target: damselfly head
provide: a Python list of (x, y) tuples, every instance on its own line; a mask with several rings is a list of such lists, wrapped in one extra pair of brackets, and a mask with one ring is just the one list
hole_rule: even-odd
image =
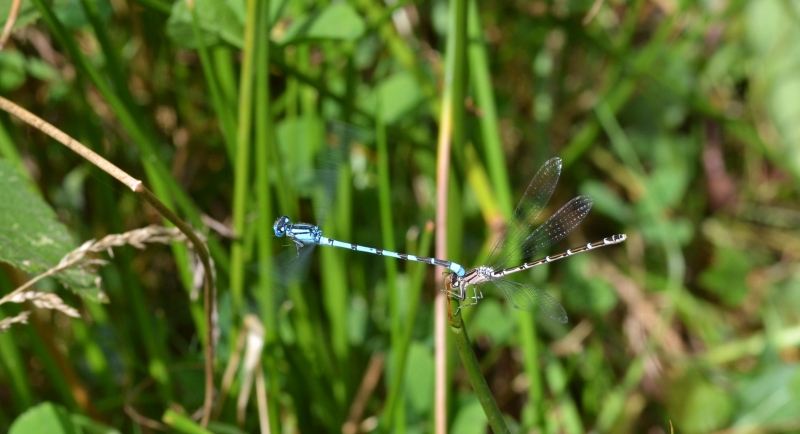
[(280, 216), (276, 221), (273, 226), (274, 232), (277, 237), (283, 237), (286, 233), (287, 227), (290, 223), (290, 219), (286, 216)]
[(450, 286), (454, 288), (458, 288), (460, 285), (460, 280), (457, 274), (453, 273), (451, 273), (450, 275), (449, 273), (450, 282)]

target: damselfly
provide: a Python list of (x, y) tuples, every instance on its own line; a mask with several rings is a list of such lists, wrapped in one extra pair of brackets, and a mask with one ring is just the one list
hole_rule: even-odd
[(318, 226), (306, 223), (291, 223), (290, 219), (286, 216), (280, 216), (273, 226), (276, 237), (281, 237), (285, 236), (294, 242), (299, 256), (302, 249), (317, 245), (323, 245), (336, 247), (383, 256), (388, 256), (394, 258), (431, 264), (447, 268), (456, 276), (465, 276), (466, 270), (460, 265), (450, 261), (407, 254), (378, 249), (340, 241), (323, 236), (322, 231)]

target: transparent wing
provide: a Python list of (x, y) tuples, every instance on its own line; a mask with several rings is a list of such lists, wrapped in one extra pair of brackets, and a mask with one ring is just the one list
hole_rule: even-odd
[(560, 176), (562, 163), (560, 158), (551, 158), (541, 167), (532, 180), (515, 211), (504, 233), (495, 243), (485, 264), (497, 268), (502, 268), (502, 264), (511, 263), (517, 264), (522, 258), (520, 246), (530, 233), (530, 229), (550, 199)]
[[(301, 249), (299, 255), (293, 245), (286, 248), (279, 254), (267, 259), (269, 267), (258, 263), (254, 263), (247, 266), (247, 270), (257, 275), (257, 279), (268, 279), (270, 294), (261, 294), (254, 296), (263, 307), (275, 312), (279, 310), (289, 298), (288, 291), (292, 285), (301, 283), (307, 279), (311, 256), (316, 245), (311, 244)], [(269, 304), (264, 306), (264, 302)]]
[(314, 181), (313, 200), (315, 208), (315, 212), (317, 217), (316, 226), (322, 228), (335, 199), (338, 181), (338, 170), (316, 170), (314, 173)]
[(319, 152), (315, 182), (317, 186), (314, 199), (317, 207), (317, 225), (321, 227), (336, 197), (338, 188), (341, 169), (347, 165), (351, 149), (354, 143), (363, 141), (367, 135), (364, 131), (353, 125), (331, 120), (326, 123), (326, 134)]
[(533, 311), (535, 304), (539, 306), (540, 310), (553, 320), (562, 324), (568, 322), (568, 317), (566, 312), (562, 305), (550, 295), (538, 288), (530, 285), (512, 281), (501, 278), (489, 281), (496, 285), (501, 291), (507, 300), (517, 309), (525, 311)]
[(288, 249), (274, 257), (273, 266), (273, 279), (277, 286), (287, 287), (293, 284), (302, 282), (307, 278), (311, 255), (317, 245), (313, 244), (307, 244), (297, 252), (293, 245)]
[(532, 256), (537, 252), (551, 246), (564, 238), (576, 227), (577, 227), (590, 211), (593, 204), (593, 198), (590, 196), (579, 196), (574, 198), (560, 209), (532, 232), (525, 240), (520, 248), (522, 258), (527, 258)]

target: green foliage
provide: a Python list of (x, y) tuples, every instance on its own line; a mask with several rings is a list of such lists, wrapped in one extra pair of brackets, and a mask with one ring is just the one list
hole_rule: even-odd
[(469, 434), (476, 434), (486, 432), (487, 426), (486, 421), (486, 417), (483, 413), (481, 406), (477, 399), (472, 395), (463, 398), (459, 406), (459, 410), (455, 417), (452, 428), (453, 432)]
[(733, 425), (739, 427), (774, 426), (785, 426), (792, 425), (796, 419), (797, 403), (800, 398), (800, 370), (796, 364), (770, 364), (765, 365), (761, 371), (739, 379), (734, 385), (739, 403), (739, 408)]
[[(78, 29), (87, 25), (88, 23), (86, 15), (82, 8), (79, 0), (55, 0), (49, 5), (65, 26), (71, 29)], [(14, 29), (18, 29), (30, 24), (40, 18), (41, 14), (32, 3), (30, 0), (22, 0), (18, 17), (14, 25)], [(105, 20), (110, 19), (112, 12), (112, 8), (110, 3), (106, 0), (92, 0), (100, 13), (101, 17)], [(10, 11), (12, 0), (0, 0), (0, 10), (5, 11)], [(4, 14), (0, 22), (0, 26), (4, 26), (8, 17)]]
[[(32, 274), (39, 274), (57, 265), (64, 255), (78, 247), (66, 227), (58, 221), (54, 212), (34, 191), (32, 187), (14, 167), (4, 160), (0, 160), (0, 183), (3, 187), (0, 191), (0, 259)], [(54, 276), (74, 290), (88, 288), (97, 276), (84, 271), (69, 270)]]
[(115, 434), (121, 432), (103, 425), (81, 414), (72, 414), (62, 406), (49, 402), (45, 402), (29, 409), (16, 420), (9, 429), (9, 434), (41, 433), (64, 434), (75, 434), (79, 433), (92, 434)]
[(54, 99), (58, 99), (65, 90), (66, 85), (54, 67), (38, 58), (35, 57), (27, 58), (21, 53), (16, 51), (2, 51), (0, 54), (0, 90), (7, 91), (15, 90), (22, 86), (29, 78), (34, 78), (52, 84), (51, 95)]
[(387, 78), (373, 88), (372, 92), (366, 98), (365, 106), (371, 108), (380, 107), (382, 117), (387, 124), (394, 124), (406, 116), (423, 102), (423, 96), (415, 78), (409, 73), (405, 71), (400, 71)]
[[(516, 281), (535, 284), (564, 304), (571, 322), (559, 325), (538, 312), (517, 312), (488, 284), (480, 305), (462, 310), (481, 372), (509, 425), (523, 432), (666, 432), (672, 419), (678, 432), (749, 429), (786, 431), (797, 430), (799, 329), (800, 125), (800, 5), (797, 1), (719, 2), (600, 2), (596, 15), (583, 22), (595, 2), (378, 2), (139, 0), (122, 8), (105, 0), (24, 1), (17, 29), (0, 55), (0, 90), (5, 97), (36, 114), (132, 174), (206, 237), (215, 263), (218, 285), (216, 385), (237, 353), (246, 314), (255, 314), (265, 327), (262, 361), (271, 432), (341, 432), (348, 421), (381, 432), (431, 432), (435, 416), (433, 342), (434, 267), (319, 246), (296, 283), (290, 286), (273, 256), (296, 249), (271, 231), (275, 217), (286, 214), (297, 222), (317, 222), (324, 211), (324, 234), (350, 242), (430, 257), (434, 234), (422, 228), (436, 215), (437, 139), (447, 98), (454, 98), (448, 201), (448, 258), (471, 268), (482, 263), (537, 168), (553, 155), (564, 158), (563, 174), (541, 221), (578, 193), (596, 197), (592, 212), (568, 238), (537, 257), (623, 232), (627, 242), (514, 275)], [(193, 415), (204, 392), (199, 370), (205, 329), (202, 300), (195, 296), (193, 254), (177, 243), (141, 251), (120, 247), (98, 273), (111, 303), (101, 304), (56, 288), (58, 294), (82, 313), (79, 320), (35, 311), (28, 325), (15, 324), (0, 337), (0, 391), (0, 431), (102, 432), (112, 429), (88, 427), (95, 418), (125, 433), (143, 430), (125, 408), (177, 430), (199, 430)], [(13, 116), (0, 115), (0, 296), (49, 268), (84, 241), (164, 221), (128, 189)], [(486, 432), (487, 416), (451, 341), (446, 422), (451, 433)], [(363, 129), (338, 173), (320, 186), (314, 169), (328, 168), (325, 126), (333, 118)], [(238, 371), (212, 432), (256, 432), (260, 408), (250, 399), (244, 425), (237, 427), (236, 397), (248, 377)], [(74, 290), (90, 286), (96, 276), (72, 270), (54, 276)], [(19, 313), (18, 305), (1, 305), (0, 321)]]
[[(194, 2), (199, 28), (200, 26), (203, 46), (211, 46), (224, 42), (238, 48), (243, 47), (244, 15), (244, 1), (227, 1), (199, 0)], [(172, 4), (172, 9), (167, 22), (166, 33), (177, 47), (195, 49), (199, 46), (195, 35), (192, 22), (192, 12), (189, 8), (188, 3), (183, 1), (177, 1)]]
[(0, 53), (0, 69), (2, 72), (0, 75), (0, 89), (7, 91), (14, 90), (23, 84), (26, 78), (25, 69), (25, 60), (23, 55), (18, 52), (5, 52)]
[(800, 9), (796, 2), (788, 2), (776, 0), (748, 4), (745, 15), (746, 37), (754, 56), (760, 60), (759, 67), (754, 73), (754, 79), (757, 91), (763, 93), (765, 106), (782, 140), (795, 145), (790, 149), (776, 150), (784, 159), (787, 168), (797, 176), (800, 171), (800, 159), (796, 147), (800, 140), (800, 126), (796, 121), (800, 115), (800, 107), (795, 103), (800, 96), (800, 76), (797, 71), (800, 66), (800, 46), (794, 42), (800, 35), (800, 30), (797, 25)]
[(602, 316), (607, 314), (618, 304), (618, 297), (611, 282), (598, 278), (589, 278), (585, 277), (590, 259), (585, 257), (578, 256), (574, 258), (570, 258), (570, 262), (566, 265), (571, 272), (565, 280), (559, 285), (562, 289), (564, 304), (570, 307), (572, 311)]
[(717, 251), (711, 267), (707, 268), (699, 277), (698, 282), (727, 305), (732, 306), (739, 305), (748, 294), (747, 277), (756, 265), (753, 261), (751, 256), (736, 249), (722, 248)]
[(365, 31), (365, 25), (363, 20), (348, 3), (333, 3), (318, 11), (302, 16), (289, 27), (281, 40), (281, 44), (286, 45), (324, 40), (339, 41), (351, 41), (359, 39)]
[(676, 381), (670, 384), (667, 410), (671, 420), (674, 420), (676, 430), (689, 433), (701, 433), (715, 431), (726, 425), (734, 413), (734, 403), (731, 396), (726, 389), (694, 372), (691, 372)]
[(504, 345), (508, 343), (517, 325), (508, 311), (508, 306), (501, 306), (499, 302), (495, 299), (487, 299), (479, 305), (476, 309), (475, 315), (470, 319), (470, 324), (475, 335), (485, 335), (490, 338), (493, 345)]
[(434, 380), (434, 361), (430, 347), (417, 343), (412, 343), (408, 352), (407, 371), (405, 377), (405, 387), (407, 391), (407, 400), (412, 410), (418, 414), (429, 416), (433, 404)]

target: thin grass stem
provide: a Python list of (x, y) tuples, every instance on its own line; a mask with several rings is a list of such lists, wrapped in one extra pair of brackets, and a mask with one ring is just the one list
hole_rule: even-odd
[[(474, 352), (461, 315), (456, 315), (459, 303), (448, 298), (448, 317), (451, 331), (457, 346), (461, 359), (470, 382), (477, 397), (487, 417), (488, 422), (494, 433), (506, 433), (510, 432), (495, 400), (482, 373), (480, 365)], [(445, 286), (447, 290), (451, 290), (448, 279)]]
[[(472, 83), (474, 87), (476, 102), (480, 112), (478, 119), (482, 141), (482, 148), (490, 178), (494, 187), (493, 191), (499, 207), (504, 211), (511, 210), (513, 206), (502, 144), (499, 131), (499, 122), (490, 72), (490, 62), (488, 57), (480, 23), (478, 5), (477, 0), (469, 0), (468, 32), (469, 38), (468, 57)], [(510, 218), (510, 213), (505, 215)]]
[[(244, 232), (245, 221), (250, 183), (250, 164), (253, 109), (254, 67), (257, 8), (257, 0), (247, 0), (246, 5), (246, 18), (242, 67), (240, 81), (238, 113), (238, 123), (236, 143), (236, 159), (234, 163), (234, 179), (232, 213), (233, 229), (234, 233), (241, 237)], [(244, 248), (242, 240), (236, 240), (231, 247), (231, 264), (230, 287), (234, 312), (240, 312), (243, 307), (244, 279)]]
[[(275, 155), (270, 155), (273, 148), (274, 128), (269, 69), (269, 55), (271, 47), (269, 40), (271, 25), (269, 18), (270, 0), (262, 0), (259, 4), (259, 20), (255, 70), (257, 71), (255, 88), (256, 100), (255, 107), (256, 119), (261, 120), (255, 124), (256, 170), (256, 184), (255, 188), (258, 214), (257, 234), (258, 242), (258, 255), (261, 273), (259, 279), (256, 296), (260, 301), (261, 320), (265, 326), (265, 341), (264, 363), (268, 375), (257, 382), (266, 381), (267, 391), (263, 392), (265, 396), (268, 391), (274, 398), (266, 400), (268, 421), (261, 420), (262, 424), (266, 423), (270, 432), (281, 433), (279, 404), (280, 388), (280, 373), (277, 368), (279, 361), (274, 350), (279, 344), (277, 332), (277, 318), (278, 300), (272, 260), (273, 244), (272, 220), (273, 214), (269, 172)], [(258, 376), (264, 377), (259, 369)]]

